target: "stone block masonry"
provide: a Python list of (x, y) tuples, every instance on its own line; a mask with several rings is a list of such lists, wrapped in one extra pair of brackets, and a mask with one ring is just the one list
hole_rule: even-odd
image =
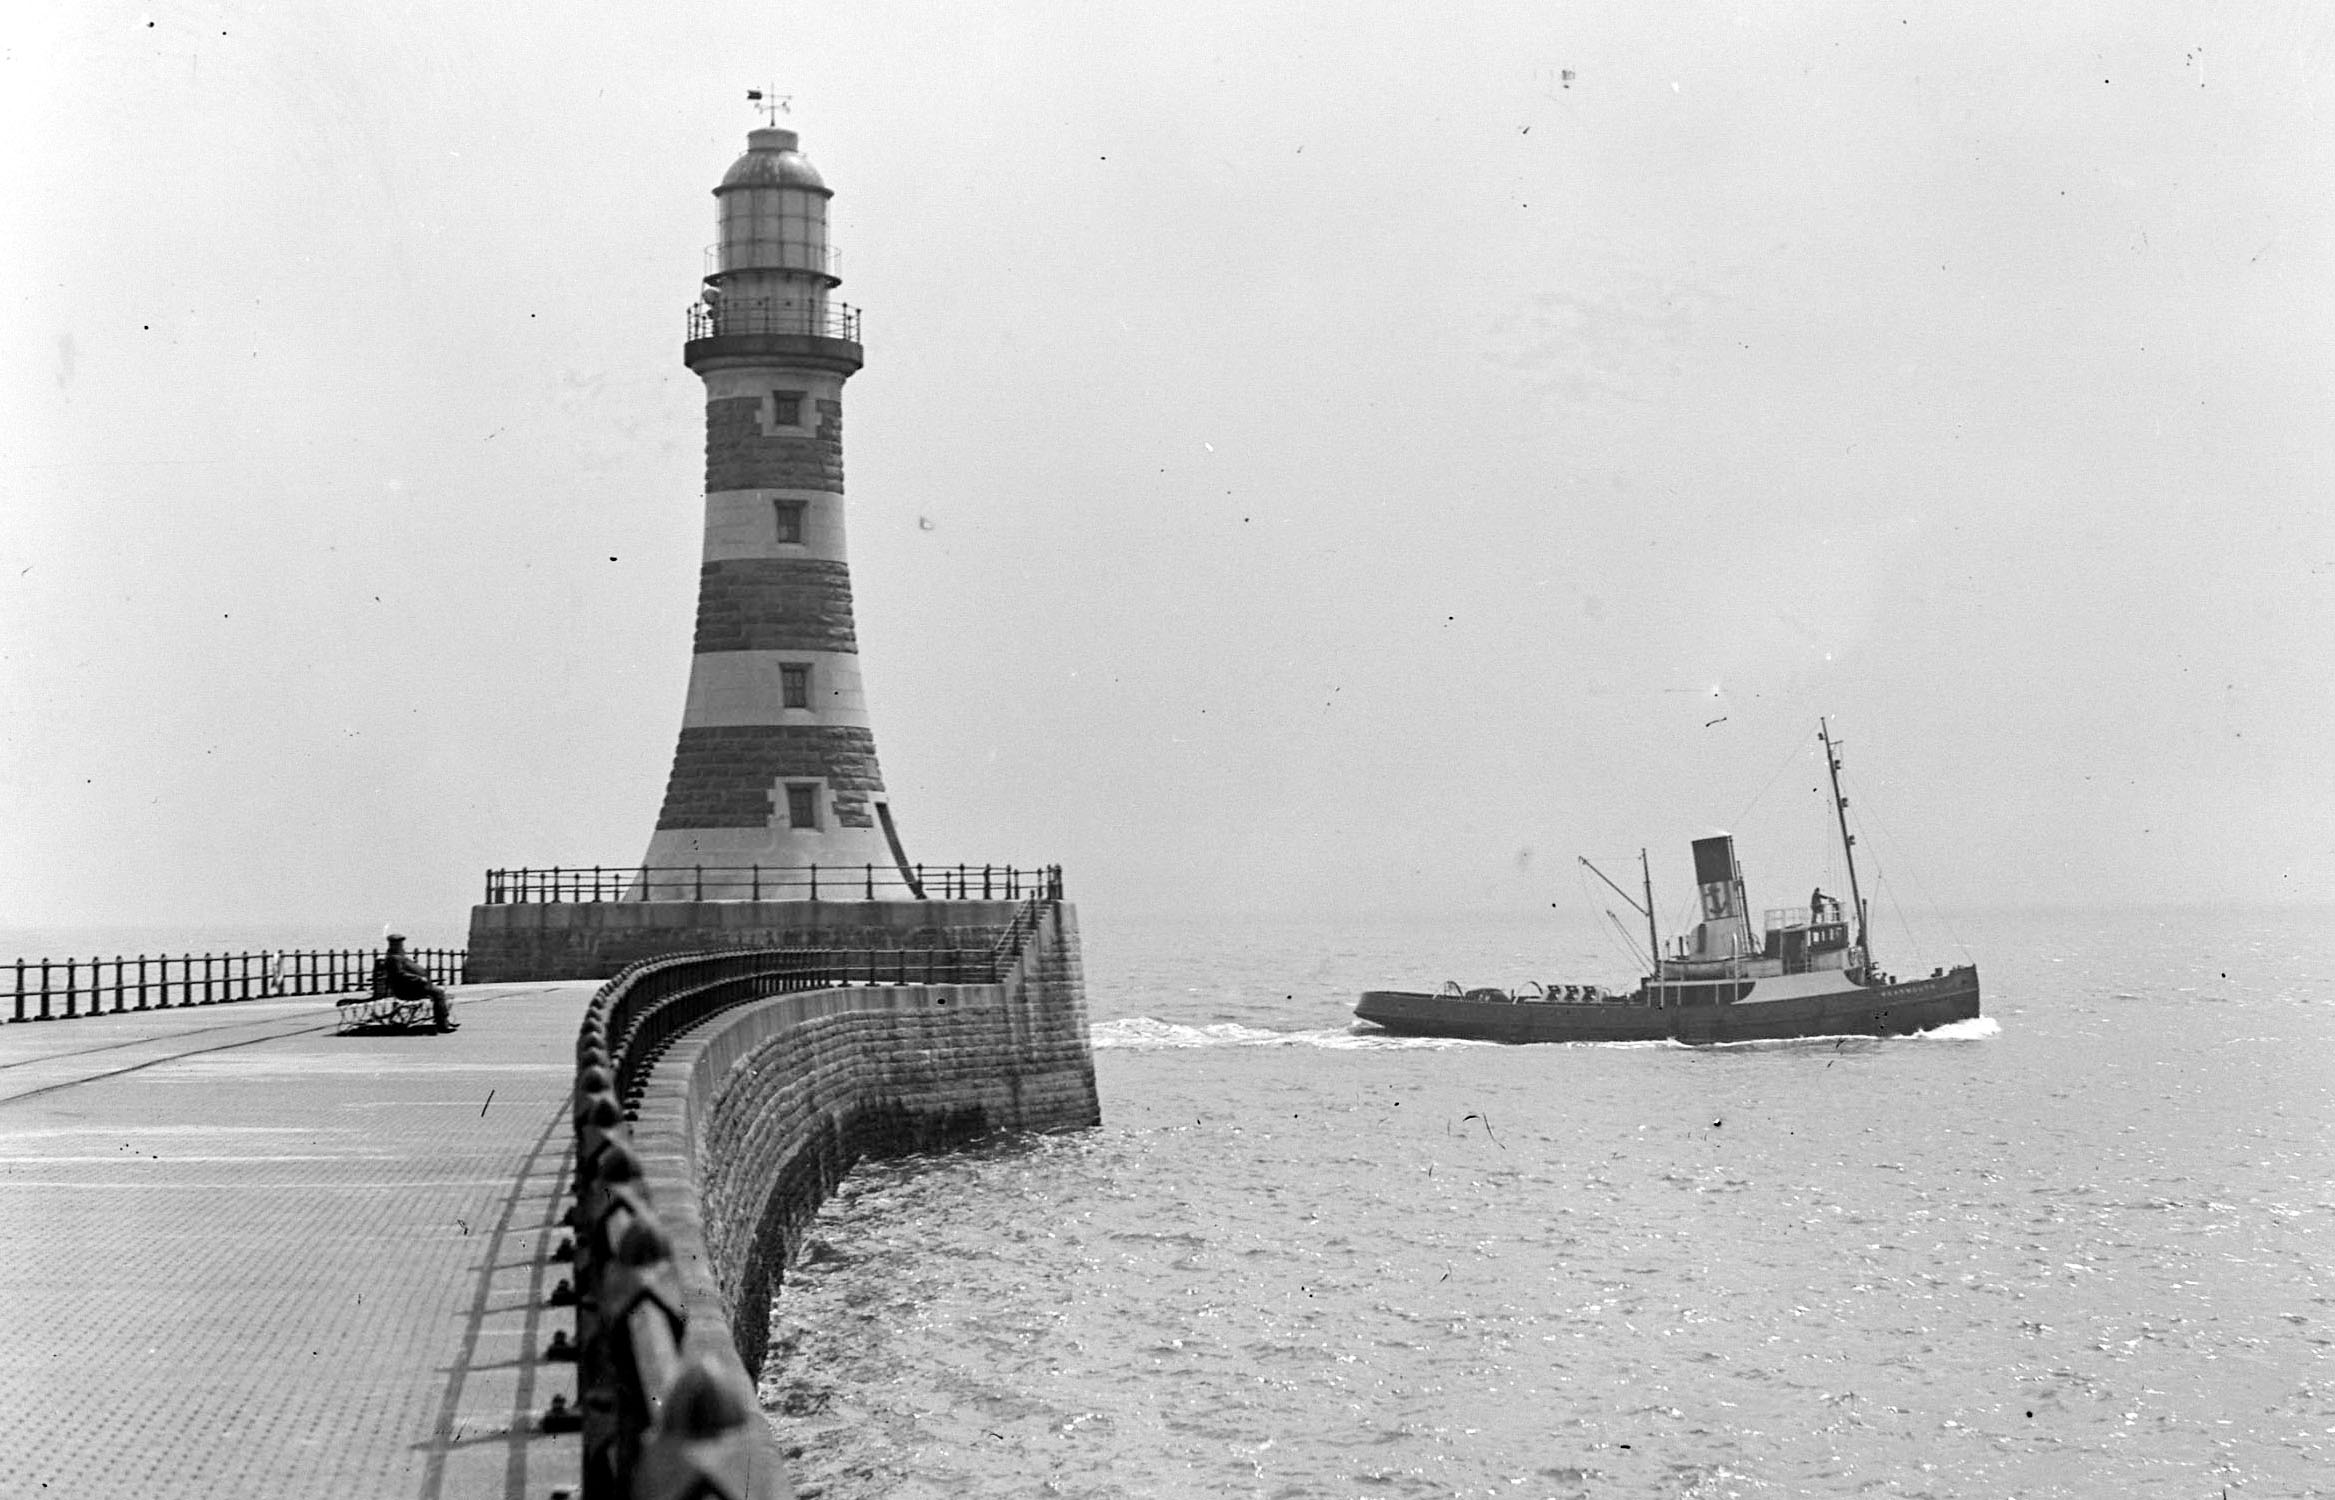
[[(562, 979), (606, 979), (638, 959), (671, 953), (765, 947), (988, 950), (1012, 920), (1020, 903), (1007, 901), (746, 900), (482, 904), (472, 908), (468, 962), (469, 983)], [(837, 869), (838, 895), (850, 895), (856, 870)]]
[(1080, 1129), (1100, 1122), (1074, 909), (1055, 907), (1025, 947), (1019, 967), (1000, 985), (871, 987), (807, 992), (754, 1002), (682, 1035), (658, 1063), (641, 1100), (633, 1139), (660, 1218), (672, 1234), (690, 1308), (692, 1342), (722, 1330), (706, 1325), (721, 1321), (749, 1371), (759, 1376), (767, 1346), (770, 1299), (818, 1206), (861, 1156), (930, 1149), (998, 1131)]
[(763, 400), (758, 397), (711, 398), (707, 404), (706, 489), (710, 492), (763, 488), (844, 492), (840, 401), (822, 398), (813, 404), (817, 424), (810, 433), (767, 435), (762, 425)]
[(805, 724), (684, 727), (657, 829), (756, 827), (768, 825), (779, 812), (773, 790), (786, 778), (820, 778), (826, 783), (836, 823), (849, 827), (874, 827), (869, 798), (883, 792), (870, 730), (853, 726)]
[(805, 558), (740, 558), (705, 563), (701, 569), (694, 646), (695, 654), (759, 650), (857, 652), (849, 569), (844, 562)]

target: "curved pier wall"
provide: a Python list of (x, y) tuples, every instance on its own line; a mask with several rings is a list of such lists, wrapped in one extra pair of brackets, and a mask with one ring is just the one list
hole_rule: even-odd
[(916, 948), (985, 948), (1011, 921), (1021, 903), (1007, 900), (776, 900), (536, 903), (484, 904), (472, 907), (466, 983), (608, 978), (633, 961), (673, 953), (756, 947)]
[(657, 1064), (641, 1099), (631, 1138), (658, 1214), (671, 1234), (689, 1308), (689, 1341), (726, 1337), (758, 1380), (766, 1351), (770, 1300), (816, 1209), (859, 1157), (939, 1148), (1001, 1130), (1066, 1130), (1100, 1123), (1074, 911), (1064, 903), (1051, 909), (1004, 984), (860, 987), (802, 992), (753, 1002), (680, 1036)]

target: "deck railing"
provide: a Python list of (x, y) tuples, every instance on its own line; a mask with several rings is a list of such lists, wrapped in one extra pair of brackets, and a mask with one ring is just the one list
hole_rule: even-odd
[[(17, 959), (0, 967), (0, 1018), (12, 1023), (233, 1002), (258, 998), (341, 994), (368, 989), (374, 965), (385, 949), (301, 950), (51, 959)], [(439, 984), (464, 983), (467, 950), (408, 949), (408, 956)]]
[(893, 866), (752, 865), (499, 868), (485, 872), (485, 905), (635, 901), (774, 900), (874, 900), (888, 893), (929, 900), (1022, 900), (1033, 895), (1056, 901), (1064, 899), (1060, 865), (1021, 868), (991, 865), (911, 866), (905, 872)]

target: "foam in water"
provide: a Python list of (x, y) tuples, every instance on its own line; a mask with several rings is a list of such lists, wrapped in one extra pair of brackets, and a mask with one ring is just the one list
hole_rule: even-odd
[(1983, 1040), (1999, 1037), (2002, 1031), (1999, 1021), (1990, 1016), (1981, 1016), (1954, 1022), (1917, 1034), (1921, 1039), (1954, 1041)]
[(1123, 1049), (1153, 1050), (1237, 1046), (1255, 1047), (1308, 1046), (1336, 1049), (1404, 1048), (1497, 1045), (1457, 1039), (1397, 1036), (1369, 1027), (1280, 1031), (1229, 1023), (1186, 1025), (1140, 1016), (1097, 1023), (1092, 1029), (1092, 1044), (1096, 1050)]

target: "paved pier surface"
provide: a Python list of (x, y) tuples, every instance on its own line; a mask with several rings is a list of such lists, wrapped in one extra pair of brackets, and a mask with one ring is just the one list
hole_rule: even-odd
[(571, 1165), (567, 1113), (575, 1031), (593, 984), (478, 986), (457, 992), (453, 1035), (338, 1035), (330, 1000), (278, 1000), (0, 1028), (0, 1497), (96, 1497), (543, 1497), (576, 1480), (576, 1438), (531, 1430), (554, 1392), (574, 1401), (573, 1366), (538, 1359), (552, 1332), (572, 1319), (543, 1298), (568, 1268), (551, 1261)]

